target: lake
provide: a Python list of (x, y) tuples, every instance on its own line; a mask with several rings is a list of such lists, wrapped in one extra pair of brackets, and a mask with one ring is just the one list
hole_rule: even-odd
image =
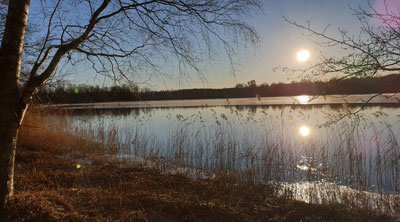
[[(400, 190), (400, 105), (398, 96), (386, 95), (351, 95), (353, 96), (306, 97), (289, 97), (197, 100), (99, 103), (100, 104), (71, 104), (51, 106), (50, 108), (66, 108), (70, 111), (63, 114), (50, 115), (46, 117), (53, 128), (57, 122), (68, 123), (71, 131), (79, 135), (89, 135), (108, 145), (114, 156), (120, 158), (128, 158), (144, 167), (155, 167), (166, 173), (184, 173), (195, 179), (201, 179), (222, 176), (230, 178), (237, 182), (278, 183), (284, 186), (277, 192), (288, 196), (287, 189), (293, 198), (313, 202), (323, 202), (332, 201), (332, 194), (337, 202), (344, 202), (345, 197), (337, 192), (355, 195), (359, 201), (361, 192), (370, 199), (366, 203), (367, 206), (398, 213), (399, 206), (395, 204)], [(385, 206), (380, 202), (375, 194), (386, 194)], [(310, 191), (310, 183), (315, 188)]]

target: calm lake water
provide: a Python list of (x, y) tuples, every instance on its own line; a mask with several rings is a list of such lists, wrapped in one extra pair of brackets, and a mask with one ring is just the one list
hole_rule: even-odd
[[(195, 177), (226, 175), (233, 175), (239, 181), (269, 182), (273, 181), (287, 184), (293, 190), (300, 184), (334, 184), (338, 190), (342, 185), (353, 191), (367, 191), (372, 193), (399, 194), (400, 190), (400, 105), (398, 97), (379, 96), (370, 101), (371, 95), (354, 95), (345, 97), (340, 96), (312, 98), (302, 97), (255, 98), (170, 101), (130, 102), (75, 105), (67, 105), (71, 110), (68, 114), (48, 116), (48, 120), (52, 123), (65, 121), (70, 124), (76, 133), (90, 132), (98, 138), (106, 139), (116, 151), (116, 155), (123, 157), (129, 156), (136, 159), (146, 159), (168, 164), (176, 169), (184, 169)], [(298, 199), (311, 198), (308, 193), (305, 197), (298, 189), (293, 196)], [(172, 167), (166, 170), (165, 164), (156, 165), (166, 172), (171, 172)], [(316, 201), (308, 200), (310, 202), (322, 202), (320, 196)], [(372, 104), (365, 105), (366, 100)]]

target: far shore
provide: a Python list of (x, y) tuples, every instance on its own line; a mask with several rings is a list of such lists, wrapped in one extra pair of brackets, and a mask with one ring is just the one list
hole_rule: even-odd
[(87, 103), (59, 104), (39, 105), (40, 108), (53, 108), (80, 109), (88, 109), (86, 108), (97, 109), (124, 108), (146, 108), (187, 107), (202, 107), (225, 106), (250, 106), (254, 105), (261, 106), (266, 106), (270, 105), (274, 106), (279, 105), (338, 105), (342, 104), (361, 105), (365, 104), (380, 105), (400, 105), (400, 95), (396, 94), (359, 94), (355, 95), (341, 95), (319, 96), (309, 96), (309, 101), (303, 103), (298, 100), (298, 96), (274, 97), (263, 97), (239, 98), (197, 99), (169, 100), (134, 101), (109, 102)]

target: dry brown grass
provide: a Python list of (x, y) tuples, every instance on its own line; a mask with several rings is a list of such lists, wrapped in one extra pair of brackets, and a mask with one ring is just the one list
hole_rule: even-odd
[[(394, 221), (393, 217), (375, 216), (370, 212), (354, 210), (350, 212), (345, 207), (337, 205), (318, 205), (286, 200), (274, 197), (270, 186), (257, 184), (236, 185), (221, 178), (205, 181), (194, 181), (182, 175), (162, 174), (155, 170), (129, 167), (121, 167), (121, 162), (107, 160), (106, 158), (94, 158), (106, 153), (101, 144), (60, 131), (45, 129), (41, 123), (39, 116), (29, 115), (19, 133), (19, 145), (16, 158), (15, 199), (9, 206), (9, 220), (14, 221), (301, 221)], [(91, 164), (84, 164), (84, 160), (90, 160)], [(81, 168), (76, 168), (77, 164), (82, 164)]]

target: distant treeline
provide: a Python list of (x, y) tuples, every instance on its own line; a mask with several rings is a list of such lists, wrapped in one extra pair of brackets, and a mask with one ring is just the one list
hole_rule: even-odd
[(152, 91), (148, 89), (140, 89), (136, 87), (121, 86), (105, 87), (82, 85), (75, 86), (70, 84), (51, 87), (45, 87), (39, 90), (36, 94), (35, 102), (44, 103), (83, 103), (100, 102), (123, 101), (154, 100), (193, 99), (230, 98), (261, 97), (292, 96), (307, 94), (305, 95), (350, 94), (389, 93), (400, 92), (400, 74), (394, 74), (381, 77), (375, 77), (355, 78), (340, 80), (334, 78), (328, 81), (305, 81), (286, 83), (274, 83), (270, 84), (264, 83), (258, 85), (254, 80), (250, 81), (246, 84), (237, 84), (236, 87), (219, 89), (190, 89), (162, 91)]

